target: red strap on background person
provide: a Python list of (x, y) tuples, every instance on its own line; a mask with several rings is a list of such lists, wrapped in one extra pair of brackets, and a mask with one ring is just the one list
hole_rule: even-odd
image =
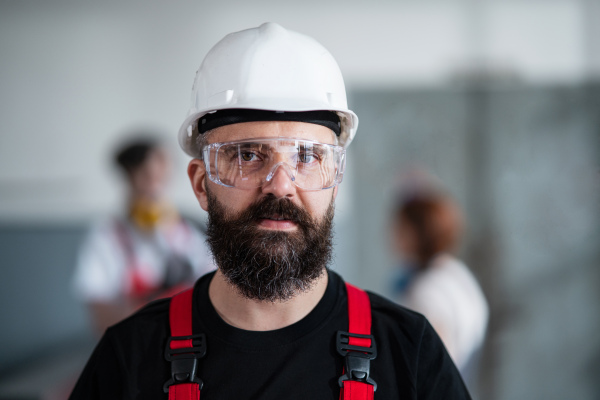
[(196, 376), (197, 366), (197, 360), (206, 354), (206, 339), (204, 334), (193, 335), (192, 328), (192, 315), (193, 289), (189, 289), (176, 295), (171, 299), (169, 315), (171, 334), (165, 350), (165, 358), (171, 362), (171, 379), (165, 383), (164, 390), (169, 393), (169, 400), (199, 400), (203, 382)]
[(346, 282), (348, 300), (349, 332), (338, 331), (336, 342), (338, 352), (345, 357), (344, 375), (338, 379), (341, 387), (340, 400), (373, 400), (375, 391), (377, 386), (370, 376), (370, 361), (377, 356), (375, 341), (371, 334), (371, 310), (370, 301), (366, 292)]

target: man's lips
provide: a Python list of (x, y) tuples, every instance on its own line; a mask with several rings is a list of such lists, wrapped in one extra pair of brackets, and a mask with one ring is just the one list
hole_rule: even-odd
[(276, 230), (292, 230), (297, 228), (297, 223), (293, 220), (277, 214), (266, 216), (259, 219), (258, 225), (262, 228)]

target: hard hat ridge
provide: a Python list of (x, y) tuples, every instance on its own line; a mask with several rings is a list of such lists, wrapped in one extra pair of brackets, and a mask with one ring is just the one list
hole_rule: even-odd
[(339, 115), (341, 125), (340, 144), (346, 147), (354, 136), (358, 122), (356, 115), (347, 108), (346, 93), (341, 71), (331, 54), (320, 44), (310, 37), (286, 29), (275, 23), (266, 23), (258, 27), (229, 34), (214, 46), (207, 54), (197, 73), (192, 92), (191, 106), (187, 117), (179, 130), (179, 143), (190, 156), (201, 157), (201, 150), (198, 145), (198, 134), (197, 122), (203, 115), (226, 109), (247, 109), (290, 112), (309, 111), (332, 111)]

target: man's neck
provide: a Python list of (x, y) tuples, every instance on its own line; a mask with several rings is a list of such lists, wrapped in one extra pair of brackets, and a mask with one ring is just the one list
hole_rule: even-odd
[(215, 309), (222, 319), (230, 325), (241, 329), (253, 331), (269, 331), (283, 328), (301, 320), (313, 310), (324, 295), (328, 281), (326, 269), (308, 291), (300, 293), (288, 300), (275, 302), (254, 300), (243, 297), (225, 278), (218, 269), (209, 285), (209, 297)]

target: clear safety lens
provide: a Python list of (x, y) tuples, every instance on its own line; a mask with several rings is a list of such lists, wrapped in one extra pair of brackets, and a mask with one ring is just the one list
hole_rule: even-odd
[(222, 143), (214, 143), (203, 148), (204, 161), (211, 181), (229, 187), (244, 189), (250, 189), (259, 187), (272, 179), (279, 169), (283, 169), (296, 186), (305, 190), (320, 190), (330, 188), (341, 182), (345, 165), (345, 151), (343, 147), (306, 140), (282, 138), (264, 138)]

